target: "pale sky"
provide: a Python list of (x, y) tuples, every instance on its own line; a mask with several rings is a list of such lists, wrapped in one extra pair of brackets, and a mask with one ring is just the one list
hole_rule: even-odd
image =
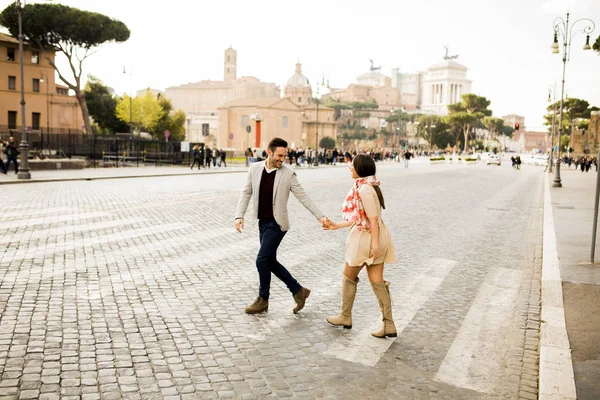
[[(590, 18), (598, 25), (591, 38), (592, 43), (600, 34), (600, 0), (423, 0), (419, 1), (379, 0), (362, 1), (344, 0), (303, 0), (208, 1), (175, 0), (156, 2), (137, 0), (59, 0), (62, 4), (101, 13), (124, 22), (132, 32), (126, 43), (104, 45), (84, 63), (84, 75), (93, 74), (120, 94), (148, 87), (163, 90), (167, 87), (208, 79), (223, 80), (223, 52), (231, 45), (238, 53), (238, 76), (254, 76), (265, 82), (274, 82), (283, 89), (287, 80), (294, 72), (296, 61), (300, 59), (304, 73), (312, 83), (328, 77), (332, 87), (340, 88), (356, 82), (356, 77), (369, 70), (371, 57), (384, 74), (391, 76), (391, 68), (401, 68), (404, 73), (422, 70), (442, 60), (447, 44), (452, 55), (459, 54), (458, 62), (468, 67), (468, 78), (473, 80), (472, 91), (489, 99), (495, 117), (513, 113), (525, 116), (528, 130), (541, 129), (549, 90), (556, 81), (556, 98), (560, 99), (561, 56), (551, 54), (554, 17), (564, 17), (569, 9), (573, 19)], [(586, 36), (576, 34), (567, 68), (565, 96), (582, 98), (600, 107), (600, 55), (593, 51), (582, 51)], [(0, 0), (0, 6), (3, 10), (11, 1)], [(123, 66), (132, 74), (123, 75)]]

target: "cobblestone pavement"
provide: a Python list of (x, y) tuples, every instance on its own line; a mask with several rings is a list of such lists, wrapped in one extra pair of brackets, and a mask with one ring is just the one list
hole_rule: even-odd
[[(386, 266), (385, 277), (389, 280), (399, 337), (393, 340), (372, 339), (368, 333), (380, 325), (380, 313), (364, 270), (361, 274), (351, 331), (328, 327), (324, 317), (338, 312), (345, 231), (323, 232), (318, 223), (293, 197), (290, 203), (291, 228), (280, 248), (279, 259), (312, 294), (305, 309), (294, 316), (292, 296), (279, 280), (273, 280), (268, 314), (249, 316), (242, 311), (257, 295), (258, 281), (254, 260), (258, 246), (257, 226), (247, 223), (243, 234), (234, 232), (233, 221), (238, 194), (246, 178), (245, 173), (234, 174), (46, 183), (5, 186), (0, 195), (3, 206), (0, 266), (0, 399), (212, 399), (216, 398), (437, 399), (537, 398), (540, 257), (543, 184), (541, 169), (530, 167), (517, 172), (508, 166), (415, 165), (379, 164), (378, 173), (388, 207), (383, 216), (395, 242), (398, 264)], [(299, 181), (328, 215), (339, 220), (341, 201), (352, 183), (345, 168), (298, 170)]]

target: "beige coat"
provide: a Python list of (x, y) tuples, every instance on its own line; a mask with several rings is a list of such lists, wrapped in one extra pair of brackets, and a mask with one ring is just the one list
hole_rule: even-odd
[(354, 224), (351, 228), (346, 240), (345, 253), (345, 260), (349, 266), (358, 266), (385, 263), (396, 263), (395, 250), (389, 232), (382, 219), (381, 213), (382, 209), (375, 189), (370, 185), (364, 183), (359, 190), (359, 194), (367, 217), (370, 218), (377, 216), (379, 225), (379, 244), (381, 255), (376, 259), (370, 258), (369, 255), (371, 247), (371, 232), (365, 230), (361, 231)]
[[(325, 216), (324, 214), (305, 192), (298, 182), (296, 174), (294, 170), (286, 164), (282, 164), (280, 168), (276, 170), (273, 192), (273, 212), (275, 220), (283, 231), (288, 231), (290, 228), (287, 205), (291, 191), (300, 203), (318, 219)], [(243, 218), (246, 212), (251, 198), (253, 204), (251, 212), (252, 219), (256, 221), (258, 214), (258, 207), (260, 183), (265, 164), (265, 161), (252, 163), (248, 172), (247, 183), (242, 191), (237, 205), (236, 214), (236, 218)]]

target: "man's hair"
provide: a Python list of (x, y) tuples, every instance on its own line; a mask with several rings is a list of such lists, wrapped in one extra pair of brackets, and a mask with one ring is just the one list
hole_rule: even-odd
[(269, 142), (268, 148), (271, 152), (275, 153), (276, 148), (280, 147), (287, 148), (288, 144), (286, 140), (276, 137)]

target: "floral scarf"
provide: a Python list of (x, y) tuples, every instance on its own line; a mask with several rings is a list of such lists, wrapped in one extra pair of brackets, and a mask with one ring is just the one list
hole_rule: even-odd
[(380, 186), (380, 183), (374, 175), (366, 177), (356, 178), (355, 182), (342, 205), (342, 213), (344, 220), (353, 222), (360, 231), (365, 230), (369, 231), (370, 227), (370, 223), (367, 217), (359, 194), (359, 189), (365, 184)]

